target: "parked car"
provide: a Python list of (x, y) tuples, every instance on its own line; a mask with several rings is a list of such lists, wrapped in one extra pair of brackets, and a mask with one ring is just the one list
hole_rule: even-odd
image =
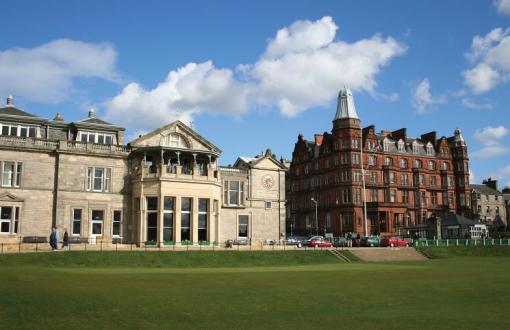
[(361, 246), (368, 247), (377, 247), (381, 246), (381, 239), (377, 236), (368, 236), (370, 237), (365, 237), (361, 239)]
[(299, 246), (299, 245), (302, 241), (302, 240), (295, 237), (287, 237), (283, 242), (284, 245), (294, 245)]
[(307, 245), (309, 247), (334, 247), (334, 244), (331, 242), (324, 240), (325, 239), (321, 236), (316, 237), (312, 237), (312, 238), (308, 240)]
[(413, 245), (412, 241), (407, 240), (397, 236), (391, 236), (393, 237), (388, 237), (381, 239), (380, 244), (380, 246), (385, 247), (408, 247)]
[(296, 244), (298, 248), (299, 247), (308, 246), (308, 242), (309, 244), (311, 240), (324, 240), (324, 237), (320, 236), (310, 236), (310, 237), (300, 241)]

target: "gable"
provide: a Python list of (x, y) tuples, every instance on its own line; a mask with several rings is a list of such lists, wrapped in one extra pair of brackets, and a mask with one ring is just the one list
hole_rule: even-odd
[(221, 153), (221, 150), (205, 139), (186, 125), (179, 121), (177, 121), (162, 127), (161, 127), (130, 142), (131, 147), (163, 147), (181, 149), (187, 149), (201, 151), (207, 151), (218, 154)]
[(279, 170), (277, 169), (282, 169), (282, 166), (277, 162), (272, 159), (273, 158), (268, 157), (264, 157), (254, 162), (252, 166), (254, 168), (261, 168)]

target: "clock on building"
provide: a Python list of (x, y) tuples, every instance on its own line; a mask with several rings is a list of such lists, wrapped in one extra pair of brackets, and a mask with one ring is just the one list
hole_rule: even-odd
[(271, 189), (274, 183), (273, 177), (269, 175), (265, 175), (262, 179), (262, 185), (267, 189)]

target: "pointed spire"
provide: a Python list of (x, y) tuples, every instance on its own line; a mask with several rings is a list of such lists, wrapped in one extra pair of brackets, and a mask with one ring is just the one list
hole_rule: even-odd
[(458, 145), (465, 145), (465, 141), (463, 137), (460, 129), (459, 128), (456, 128), (455, 132), (454, 130), (454, 140), (457, 146)]
[(337, 110), (334, 119), (334, 121), (338, 119), (349, 118), (359, 119), (356, 110), (353, 97), (351, 90), (344, 86), (344, 87), (339, 93), (337, 106)]

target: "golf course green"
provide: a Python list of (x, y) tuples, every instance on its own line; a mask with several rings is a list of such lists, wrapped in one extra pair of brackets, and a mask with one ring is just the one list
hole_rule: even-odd
[(0, 329), (36, 328), (47, 329), (109, 329), (114, 328), (135, 329), (167, 328), (241, 329), (260, 328), (274, 329), (307, 328), (440, 329), (499, 329), (510, 328), (510, 319), (506, 313), (510, 306), (510, 248), (498, 247), (491, 250), (467, 253), (430, 248), (425, 252), (434, 259), (418, 262), (394, 262), (390, 263), (342, 262), (326, 251), (248, 252), (70, 252), (0, 255)]

